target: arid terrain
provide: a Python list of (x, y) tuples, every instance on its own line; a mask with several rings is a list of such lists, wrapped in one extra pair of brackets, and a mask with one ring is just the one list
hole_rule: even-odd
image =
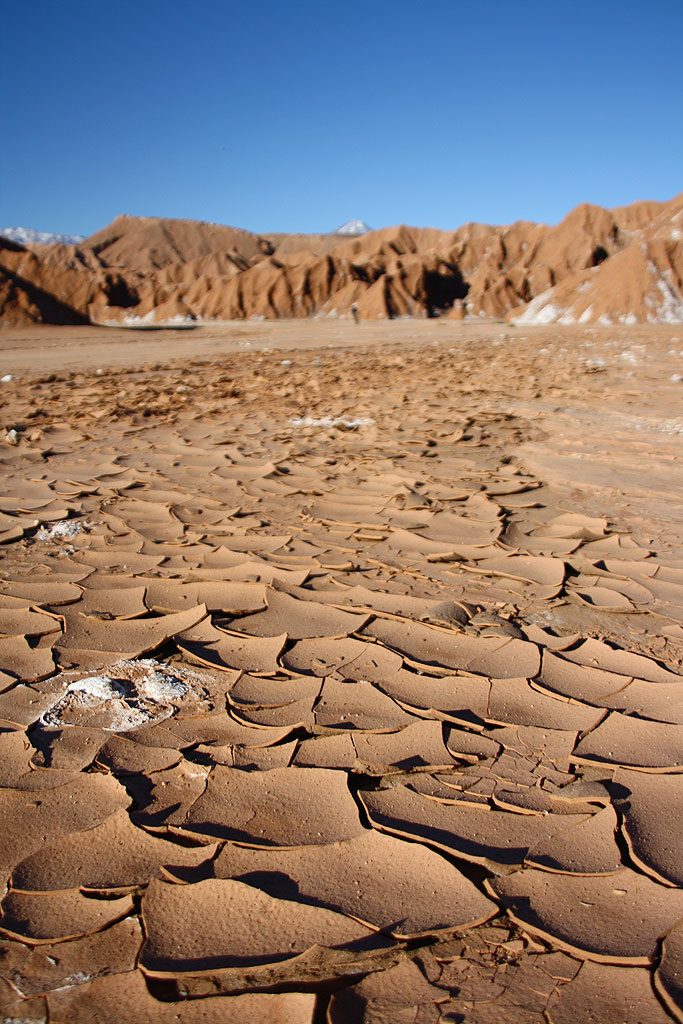
[(137, 322), (158, 323), (191, 318), (208, 321), (297, 318), (350, 318), (352, 306), (363, 321), (405, 317), (499, 318), (526, 325), (556, 323), (590, 325), (680, 323), (683, 319), (683, 193), (666, 202), (641, 201), (610, 209), (583, 202), (554, 226), (523, 221), (504, 226), (470, 223), (451, 231), (401, 225), (366, 232), (360, 236), (283, 234), (258, 235), (236, 228), (192, 220), (122, 216), (78, 244), (21, 244), (0, 235), (0, 327), (16, 327), (33, 323), (70, 324)]
[(310, 1024), (665, 1024), (683, 1017), (683, 324), (531, 325), (443, 317), (355, 323), (348, 319), (231, 322), (175, 331), (33, 325), (20, 319), (0, 333), (0, 862), (0, 1000), (4, 1021)]

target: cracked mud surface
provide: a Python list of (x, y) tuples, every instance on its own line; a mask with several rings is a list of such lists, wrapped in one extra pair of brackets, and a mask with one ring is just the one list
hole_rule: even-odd
[(412, 324), (353, 329), (314, 325), (246, 325), (251, 348), (192, 357), (194, 341), (169, 341), (171, 361), (131, 363), (132, 342), (106, 362), (69, 332), (62, 370), (53, 366), (59, 334), (46, 334), (45, 364), (25, 362), (2, 388), (0, 523), (0, 857), (0, 1004), (4, 1021), (65, 1021), (454, 1022), (661, 1022), (681, 1019), (683, 759), (683, 421), (680, 410), (683, 333), (675, 328), (590, 331)]

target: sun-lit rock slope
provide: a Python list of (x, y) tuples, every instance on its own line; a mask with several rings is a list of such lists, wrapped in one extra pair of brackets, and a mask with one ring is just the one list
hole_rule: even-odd
[(508, 318), (524, 324), (573, 323), (677, 323), (683, 321), (683, 194), (665, 203), (645, 201), (610, 210), (582, 203), (554, 227), (522, 221), (503, 227), (469, 223), (454, 231), (400, 226), (369, 231), (361, 235), (254, 234), (239, 229), (196, 221), (122, 216), (78, 245), (54, 244), (27, 247), (8, 239), (0, 243), (0, 320), (1, 324), (99, 322), (145, 317), (155, 322), (188, 317), (213, 320), (347, 316), (354, 303), (362, 319), (429, 316)]

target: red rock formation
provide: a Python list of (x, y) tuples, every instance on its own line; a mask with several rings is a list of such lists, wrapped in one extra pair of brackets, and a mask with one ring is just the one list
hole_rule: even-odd
[(526, 323), (600, 323), (677, 322), (683, 319), (683, 194), (666, 203), (642, 202), (611, 210), (582, 203), (554, 227), (521, 221), (502, 228), (470, 223), (454, 231), (397, 226), (346, 239), (336, 235), (261, 235), (203, 222), (122, 216), (77, 246), (33, 246), (30, 252), (9, 242), (0, 252), (0, 323), (104, 321), (146, 317), (158, 321), (182, 316), (222, 320), (264, 317), (348, 316), (354, 302), (362, 319), (437, 315), (507, 317)]

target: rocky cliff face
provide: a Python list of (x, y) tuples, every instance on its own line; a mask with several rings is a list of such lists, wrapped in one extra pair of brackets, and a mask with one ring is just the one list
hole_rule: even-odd
[(102, 322), (143, 316), (160, 322), (175, 317), (214, 319), (346, 316), (354, 303), (362, 319), (412, 316), (495, 317), (523, 323), (638, 323), (683, 321), (683, 194), (666, 203), (642, 202), (611, 210), (582, 203), (554, 228), (522, 221), (502, 228), (470, 223), (454, 231), (399, 226), (347, 237), (338, 234), (258, 236), (238, 229), (193, 221), (122, 217), (78, 245), (25, 246), (6, 240), (0, 246), (0, 322), (4, 324)]

